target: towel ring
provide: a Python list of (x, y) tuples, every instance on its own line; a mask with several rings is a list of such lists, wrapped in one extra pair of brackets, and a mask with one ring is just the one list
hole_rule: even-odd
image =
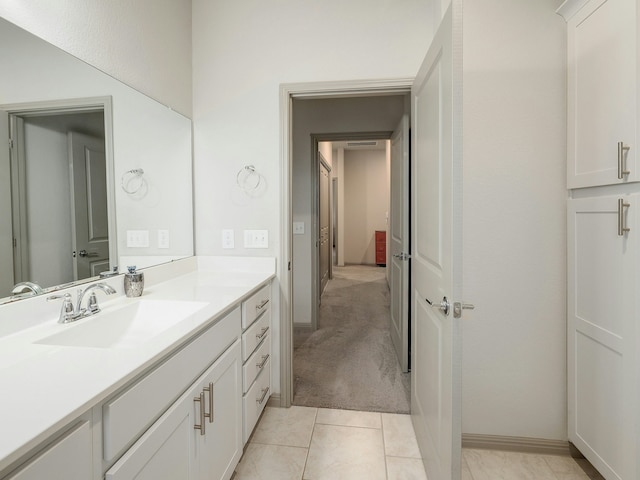
[[(145, 182), (143, 177), (144, 171), (143, 169), (133, 169), (124, 173), (121, 178), (121, 187), (125, 193), (132, 195), (137, 193), (143, 186)], [(133, 188), (131, 185), (133, 181)]]
[(258, 173), (253, 165), (247, 165), (238, 171), (236, 178), (236, 181), (239, 188), (246, 193), (250, 193), (256, 191), (260, 187), (261, 181), (261, 175)]

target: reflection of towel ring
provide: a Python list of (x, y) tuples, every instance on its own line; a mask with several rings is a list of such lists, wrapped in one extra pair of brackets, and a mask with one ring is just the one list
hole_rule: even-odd
[[(133, 169), (124, 173), (121, 178), (121, 186), (124, 192), (131, 195), (137, 193), (141, 189), (145, 182), (143, 177), (144, 171), (143, 169)], [(131, 184), (132, 182), (134, 182), (132, 187)]]
[(253, 165), (247, 165), (239, 170), (237, 175), (236, 180), (238, 187), (243, 191), (248, 194), (255, 191), (260, 187), (261, 181), (261, 175), (258, 173)]

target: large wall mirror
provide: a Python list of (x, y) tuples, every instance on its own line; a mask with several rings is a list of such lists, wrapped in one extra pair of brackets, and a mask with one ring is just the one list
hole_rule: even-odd
[(10, 292), (21, 282), (35, 283), (46, 292), (71, 282), (87, 281), (102, 271), (134, 265), (141, 268), (193, 255), (193, 233), (191, 120), (177, 113), (41, 39), (0, 18), (0, 49), (3, 66), (0, 76), (0, 302), (20, 298)]

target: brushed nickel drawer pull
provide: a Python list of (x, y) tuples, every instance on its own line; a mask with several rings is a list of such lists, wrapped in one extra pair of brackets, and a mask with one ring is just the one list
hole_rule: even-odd
[(205, 435), (205, 422), (204, 399), (204, 390), (198, 397), (194, 397), (194, 402), (200, 404), (200, 424), (194, 425), (194, 429), (200, 430), (200, 435)]
[(255, 335), (258, 340), (260, 340), (265, 336), (269, 329), (269, 327), (263, 327), (260, 333)]
[(630, 171), (626, 170), (626, 157), (625, 153), (627, 153), (630, 149), (629, 145), (624, 145), (624, 142), (618, 142), (618, 179), (623, 179), (624, 175), (629, 175)]
[(258, 305), (256, 305), (256, 310), (259, 311), (263, 308), (269, 303), (269, 299), (264, 299), (266, 300), (262, 300), (262, 302)]
[(618, 201), (618, 236), (624, 236), (625, 233), (631, 231), (626, 225), (624, 211), (624, 209), (630, 207), (630, 203), (625, 203), (621, 197)]
[(213, 384), (211, 381), (208, 386), (209, 387), (204, 387), (203, 391), (209, 393), (209, 413), (205, 412), (204, 416), (208, 418), (209, 418), (209, 423), (213, 423), (214, 421), (214, 393)]
[(262, 360), (261, 362), (256, 364), (256, 365), (258, 369), (262, 369), (268, 360), (270, 356), (269, 354), (262, 356)]
[(269, 391), (269, 387), (266, 387), (262, 389), (262, 396), (258, 399), (256, 399), (256, 402), (261, 405), (265, 399), (266, 396)]

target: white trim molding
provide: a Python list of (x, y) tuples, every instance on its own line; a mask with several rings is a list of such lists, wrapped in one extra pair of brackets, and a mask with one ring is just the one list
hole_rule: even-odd
[(477, 434), (466, 434), (462, 433), (462, 448), (468, 448), (481, 449), (502, 450), (529, 453), (571, 456), (571, 451), (569, 441), (543, 439), (524, 437), (519, 437)]

